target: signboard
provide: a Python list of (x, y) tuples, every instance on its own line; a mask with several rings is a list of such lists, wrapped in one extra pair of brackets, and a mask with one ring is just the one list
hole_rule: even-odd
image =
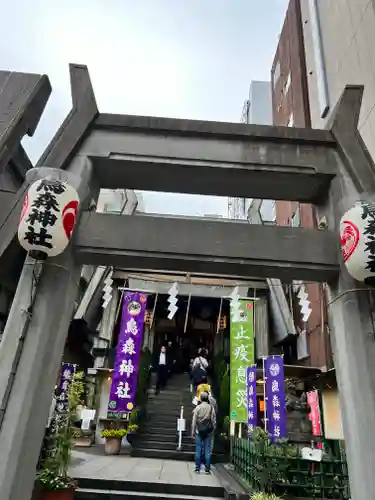
[(185, 432), (186, 430), (186, 420), (184, 419), (181, 418), (177, 419), (177, 431), (180, 432)]
[(56, 410), (59, 412), (66, 412), (68, 409), (68, 394), (70, 385), (73, 380), (77, 365), (69, 363), (63, 363), (61, 368), (59, 384), (58, 389), (58, 395), (56, 399)]
[(247, 397), (248, 419), (248, 434), (250, 438), (252, 434), (257, 425), (257, 406), (256, 383), (256, 365), (247, 368)]
[(285, 391), (284, 368), (283, 356), (273, 356), (264, 359), (265, 398), (265, 422), (266, 430), (272, 439), (281, 439), (287, 437), (286, 422), (286, 404)]
[(125, 413), (131, 413), (135, 406), (135, 398), (141, 351), (145, 312), (147, 300), (146, 295), (136, 292), (126, 292), (123, 297), (122, 316), (118, 342), (116, 350), (116, 356), (108, 407), (108, 416), (120, 416)]
[(312, 425), (312, 434), (315, 436), (321, 436), (322, 434), (321, 418), (320, 414), (319, 401), (319, 395), (317, 390), (307, 392), (307, 401), (311, 411), (309, 417), (311, 421)]
[(254, 342), (254, 301), (240, 300), (239, 315), (235, 315), (236, 322), (233, 319), (233, 315), (231, 310), (230, 325), (230, 419), (235, 422), (248, 423), (247, 379), (247, 368), (255, 363)]

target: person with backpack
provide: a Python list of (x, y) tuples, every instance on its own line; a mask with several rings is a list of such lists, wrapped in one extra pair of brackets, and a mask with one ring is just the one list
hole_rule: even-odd
[(194, 359), (191, 370), (191, 377), (193, 381), (195, 391), (200, 383), (201, 384), (203, 380), (207, 378), (208, 360), (204, 357), (204, 351), (202, 354), (202, 350), (198, 350), (198, 356)]
[(195, 472), (200, 473), (201, 461), (202, 453), (204, 456), (205, 472), (210, 475), (211, 469), (212, 439), (216, 426), (216, 414), (215, 409), (209, 402), (209, 397), (208, 393), (204, 392), (200, 396), (200, 402), (194, 410), (193, 415), (191, 433), (192, 438), (195, 439), (196, 444), (195, 467)]

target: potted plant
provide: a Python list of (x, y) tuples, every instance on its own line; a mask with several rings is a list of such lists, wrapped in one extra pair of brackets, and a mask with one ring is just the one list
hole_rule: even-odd
[(45, 458), (40, 469), (37, 473), (37, 480), (41, 488), (41, 500), (74, 500), (75, 483), (73, 479), (68, 476), (68, 469), (74, 441), (74, 423), (76, 419), (77, 408), (83, 399), (84, 391), (84, 373), (80, 372), (75, 374), (68, 391), (68, 406), (66, 411), (54, 414), (52, 428), (46, 447)]
[(131, 446), (133, 442), (135, 435), (137, 432), (139, 428), (140, 427), (136, 424), (129, 424), (127, 430), (127, 440)]
[(38, 475), (39, 483), (41, 487), (41, 500), (74, 500), (74, 493), (76, 485), (75, 481), (67, 475), (62, 475), (51, 469), (43, 469)]
[(101, 433), (101, 437), (105, 439), (105, 453), (108, 455), (117, 455), (120, 453), (122, 440), (127, 434), (127, 429), (114, 429), (110, 428), (108, 429), (104, 429)]

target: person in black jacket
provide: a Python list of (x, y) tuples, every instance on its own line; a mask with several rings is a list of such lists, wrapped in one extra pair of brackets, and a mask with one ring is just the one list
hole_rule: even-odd
[(157, 351), (157, 356), (155, 361), (155, 365), (157, 376), (156, 386), (155, 390), (155, 394), (159, 393), (161, 389), (165, 388), (167, 382), (168, 376), (168, 356), (166, 346), (161, 346), (160, 351)]

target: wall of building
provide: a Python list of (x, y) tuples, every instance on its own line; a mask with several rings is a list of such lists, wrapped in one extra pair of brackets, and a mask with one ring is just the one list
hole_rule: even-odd
[[(346, 84), (364, 84), (364, 93), (359, 122), (359, 130), (371, 154), (375, 158), (375, 50), (375, 8), (373, 0), (317, 0), (317, 12), (320, 29), (320, 39), (323, 50), (322, 64), (318, 64), (315, 56), (319, 41), (319, 33), (314, 29), (313, 14), (309, 6), (310, 2), (302, 2), (302, 22), (306, 55), (306, 63), (312, 124), (314, 128), (324, 128)], [(326, 116), (322, 117), (322, 102), (319, 86), (325, 77), (326, 81), (328, 108)]]
[(272, 124), (272, 98), (271, 85), (269, 81), (252, 81), (250, 85), (249, 94), (249, 112), (248, 123), (253, 124), (257, 124), (268, 125)]
[[(305, 6), (310, 2), (298, 0), (290, 0), (271, 71), (273, 118), (273, 124), (281, 126), (311, 127), (308, 83), (303, 32), (303, 18), (301, 10), (301, 4)], [(300, 333), (297, 347), (299, 363), (316, 367), (332, 367), (332, 360), (325, 317), (324, 296), (320, 285), (313, 283), (304, 283), (312, 311), (308, 320), (305, 324), (300, 313), (299, 299), (293, 293), (294, 313), (294, 319)], [(316, 227), (316, 220), (314, 208), (310, 205), (287, 201), (276, 201), (276, 221), (278, 225), (291, 226)]]
[[(251, 81), (249, 89), (249, 99), (245, 102), (246, 113), (243, 117), (246, 124), (272, 125), (273, 121), (272, 106), (272, 93), (271, 82), (267, 81)], [(248, 211), (252, 200), (240, 198), (228, 198), (228, 218), (233, 219), (248, 219)], [(274, 211), (271, 206), (274, 202), (270, 200), (264, 200), (263, 214), (267, 217), (266, 221), (270, 221), (269, 217), (274, 216)]]
[(291, 0), (289, 4), (273, 63), (271, 71), (273, 116), (273, 122), (277, 125), (304, 127), (310, 127), (310, 119), (306, 73), (304, 55), (303, 34), (301, 20), (300, 0)]

